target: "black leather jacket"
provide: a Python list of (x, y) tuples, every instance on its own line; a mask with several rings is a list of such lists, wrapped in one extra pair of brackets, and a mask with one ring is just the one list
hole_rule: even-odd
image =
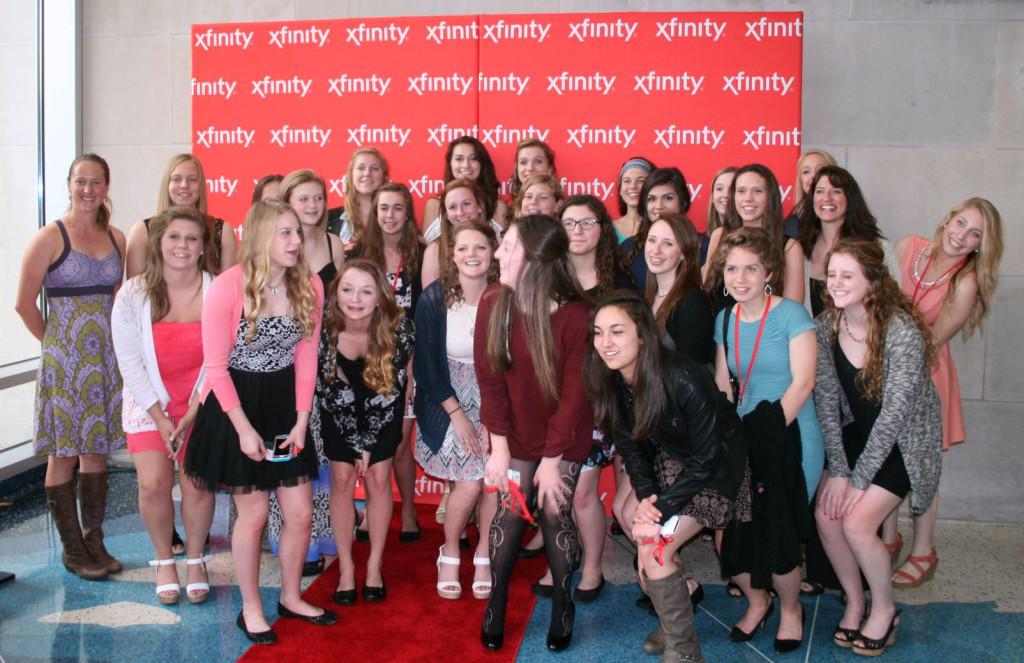
[[(614, 434), (615, 447), (622, 455), (637, 497), (642, 500), (653, 494), (659, 495), (655, 505), (662, 514), (662, 522), (682, 512), (701, 489), (710, 487), (724, 495), (730, 495), (727, 466), (723, 461), (718, 416), (718, 390), (706, 368), (685, 356), (664, 352), (661, 359), (662, 383), (666, 394), (667, 402), (654, 435), (647, 439), (635, 440), (630, 433), (636, 420), (631, 393), (621, 378), (617, 381), (618, 427)], [(660, 486), (655, 464), (658, 448), (681, 462), (684, 468), (671, 486)]]

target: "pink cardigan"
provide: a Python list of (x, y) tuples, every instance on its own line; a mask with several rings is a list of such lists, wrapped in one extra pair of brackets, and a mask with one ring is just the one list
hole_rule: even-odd
[[(202, 315), (202, 335), (204, 358), (205, 380), (200, 398), (204, 402), (211, 389), (215, 394), (223, 411), (227, 412), (240, 406), (238, 394), (228, 371), (228, 362), (235, 343), (243, 309), (244, 295), (243, 271), (240, 265), (235, 265), (222, 273), (213, 281), (204, 299)], [(317, 350), (321, 328), (322, 309), (324, 300), (323, 287), (319, 277), (314, 273), (311, 280), (315, 293), (316, 306), (313, 312), (314, 328), (312, 334), (298, 343), (295, 350), (295, 383), (296, 411), (310, 413), (316, 380)]]

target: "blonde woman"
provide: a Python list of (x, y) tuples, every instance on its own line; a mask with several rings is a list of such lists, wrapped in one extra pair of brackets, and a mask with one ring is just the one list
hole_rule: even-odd
[(340, 238), (347, 252), (360, 240), (372, 207), (373, 196), (378, 188), (389, 180), (389, 166), (381, 151), (373, 147), (362, 147), (353, 152), (346, 172), (344, 206), (330, 210), (328, 230)]

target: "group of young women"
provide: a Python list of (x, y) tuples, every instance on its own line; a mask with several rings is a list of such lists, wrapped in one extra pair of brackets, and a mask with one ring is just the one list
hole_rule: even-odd
[[(551, 148), (533, 139), (518, 146), (508, 201), (501, 200), (494, 165), (482, 143), (465, 135), (445, 151), (445, 188), (428, 206), (421, 234), (408, 188), (388, 180), (387, 162), (374, 147), (356, 150), (349, 165), (345, 207), (329, 211), (324, 181), (310, 169), (260, 179), (238, 244), (231, 225), (208, 214), (203, 166), (187, 153), (169, 161), (155, 216), (133, 225), (127, 239), (110, 224), (109, 169), (101, 157), (85, 154), (70, 165), (68, 212), (41, 230), (24, 255), (17, 310), (43, 347), (37, 395), (36, 451), (49, 456), (45, 484), (69, 570), (94, 581), (122, 568), (103, 546), (106, 453), (127, 443), (138, 469), (140, 511), (156, 553), (156, 594), (160, 603), (177, 603), (182, 592), (174, 561), (173, 471), (180, 465), (188, 579), (184, 598), (198, 604), (210, 595), (205, 553), (216, 489), (230, 491), (237, 511), (230, 544), (244, 605), (236, 624), (254, 643), (275, 642), (258, 590), (261, 537), (266, 525), (283, 570), (278, 615), (322, 625), (337, 623), (337, 614), (301, 599), (300, 576), (323, 569), (323, 555), (338, 555), (340, 577), (332, 601), (341, 606), (387, 599), (382, 563), (392, 508), (392, 467), (403, 498), (400, 541), (420, 538), (412, 500), (415, 465), (449, 484), (435, 590), (442, 599), (460, 599), (459, 569), (468, 526), (477, 526), (472, 595), (486, 601), (480, 639), (487, 649), (502, 648), (509, 585), (517, 557), (545, 552), (549, 569), (533, 591), (552, 600), (547, 648), (559, 651), (571, 644), (576, 601), (595, 601), (605, 583), (600, 563), (606, 523), (596, 486), (601, 467), (616, 463), (615, 519), (638, 548), (637, 577), (660, 625), (643, 646), (667, 660), (703, 660), (693, 627), (693, 609), (704, 590), (682, 571), (681, 546), (704, 530), (713, 530), (724, 576), (749, 605), (728, 639), (746, 642), (779, 606), (776, 650), (798, 649), (806, 626), (799, 594), (841, 587), (847, 606), (834, 634), (836, 645), (875, 656), (893, 642), (900, 616), (890, 588), (916, 586), (933, 577), (938, 560), (932, 539), (942, 449), (965, 439), (949, 338), (979, 330), (991, 305), (1002, 247), (1000, 216), (990, 202), (974, 197), (953, 208), (931, 238), (908, 237), (889, 248), (852, 175), (824, 152), (808, 152), (799, 161), (797, 205), (786, 220), (775, 174), (758, 163), (716, 173), (703, 236), (687, 216), (691, 200), (683, 172), (634, 156), (619, 169), (619, 219), (592, 195), (562, 196)], [(901, 545), (893, 518), (909, 493), (916, 518), (913, 549), (901, 568), (891, 571)], [(821, 573), (799, 574), (807, 538), (824, 550)], [(371, 548), (359, 593), (352, 539), (367, 539)], [(368, 502), (358, 525), (353, 489), (361, 477)], [(525, 523), (539, 522), (536, 539), (521, 548)], [(47, 319), (35, 302), (45, 287)], [(76, 512), (75, 464), (82, 518)]]

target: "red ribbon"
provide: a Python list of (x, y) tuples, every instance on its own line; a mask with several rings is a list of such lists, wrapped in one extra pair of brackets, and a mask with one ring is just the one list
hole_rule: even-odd
[[(511, 509), (517, 515), (530, 524), (535, 525), (535, 521), (526, 504), (525, 496), (520, 488), (518, 482), (509, 480), (509, 493), (501, 495), (501, 505)], [(497, 492), (499, 488), (495, 485), (489, 485), (484, 489), (490, 493)]]

